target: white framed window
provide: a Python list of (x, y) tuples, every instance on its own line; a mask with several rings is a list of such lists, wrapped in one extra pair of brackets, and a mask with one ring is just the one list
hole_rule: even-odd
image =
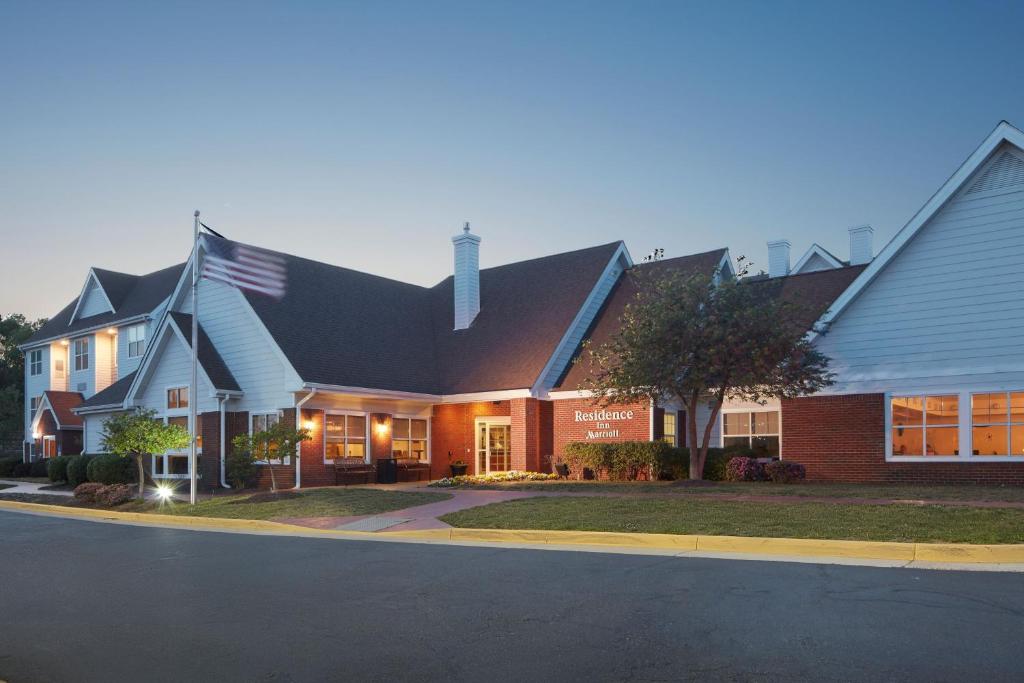
[(89, 370), (89, 338), (74, 339), (73, 346), (73, 359), (75, 371)]
[(140, 357), (144, 354), (146, 346), (146, 325), (142, 323), (128, 327), (126, 331), (127, 351), (128, 358), (135, 358)]
[[(189, 478), (189, 447), (184, 449), (168, 451), (162, 454), (154, 454), (151, 459), (151, 470), (153, 478), (176, 479)], [(166, 424), (175, 424), (187, 430), (188, 426), (188, 415), (167, 415), (162, 418), (158, 418)], [(197, 463), (202, 453), (202, 415), (196, 414), (196, 443)]]
[[(280, 411), (272, 411), (254, 412), (250, 414), (250, 435), (269, 429), (280, 422), (281, 416)], [(282, 464), (281, 458), (270, 460), (263, 453), (264, 457), (260, 460), (255, 461), (258, 464)], [(285, 456), (283, 464), (291, 464), (291, 456)]]
[(392, 457), (399, 459), (413, 459), (422, 462), (429, 462), (428, 443), (428, 419), (392, 417)]
[(333, 463), (338, 458), (350, 460), (366, 461), (369, 452), (367, 447), (368, 439), (368, 419), (366, 413), (325, 413), (324, 418), (324, 463)]
[(781, 433), (780, 422), (780, 413), (777, 409), (766, 411), (748, 411), (722, 412), (722, 447), (737, 446), (746, 446), (753, 450), (756, 457), (779, 457)]
[(31, 397), (30, 400), (30, 416), (34, 417), (38, 407), (41, 397)]
[(971, 394), (971, 456), (1024, 456), (1024, 391)]
[(31, 376), (37, 376), (42, 374), (43, 368), (42, 349), (36, 349), (29, 352), (29, 372)]
[(892, 458), (960, 456), (960, 424), (959, 396), (955, 394), (892, 396), (890, 400), (890, 416), (891, 424), (890, 437)]
[(666, 409), (663, 414), (662, 435), (662, 440), (672, 446), (678, 445), (679, 426), (676, 412), (671, 410)]
[(167, 389), (166, 398), (166, 408), (169, 410), (176, 410), (187, 409), (189, 406), (189, 388), (187, 387), (172, 387)]

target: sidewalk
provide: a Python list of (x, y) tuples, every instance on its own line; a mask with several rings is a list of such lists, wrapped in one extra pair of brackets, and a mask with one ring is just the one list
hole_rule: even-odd
[(13, 485), (13, 488), (5, 488), (0, 491), (0, 496), (7, 494), (37, 494), (67, 496), (73, 496), (72, 491), (50, 490), (44, 490), (42, 488), (51, 484), (45, 484), (21, 481), (14, 479), (9, 480), (5, 479), (0, 479), (0, 484), (8, 484)]

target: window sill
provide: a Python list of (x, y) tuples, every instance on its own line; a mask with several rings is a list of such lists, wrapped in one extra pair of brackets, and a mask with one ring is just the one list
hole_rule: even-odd
[(891, 462), (895, 463), (904, 462), (964, 463), (991, 463), (1024, 462), (1024, 456), (886, 456), (886, 462)]

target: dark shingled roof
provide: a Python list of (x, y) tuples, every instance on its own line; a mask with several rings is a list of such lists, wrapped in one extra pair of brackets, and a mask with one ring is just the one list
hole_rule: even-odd
[(532, 386), (621, 242), (480, 270), (481, 311), (468, 330), (453, 331), (453, 301), (451, 276), (430, 289), (282, 253), (287, 271), (287, 294), (280, 300), (247, 293), (249, 302), (302, 379), (311, 383), (434, 394), (524, 388)]
[[(747, 279), (752, 286), (765, 287), (766, 291), (801, 306), (803, 317), (799, 322), (803, 329), (809, 329), (863, 270), (866, 266), (847, 266), (838, 268), (776, 278), (764, 279), (757, 276)], [(588, 337), (594, 345), (598, 346), (609, 341), (619, 328), (621, 316), (627, 303), (632, 300), (637, 291), (635, 281), (628, 277), (623, 277), (592, 327)], [(711, 272), (720, 260), (725, 250), (661, 261), (651, 264), (642, 264), (634, 269), (645, 268), (676, 268), (692, 272)], [(589, 375), (589, 365), (585, 360), (573, 364), (559, 385), (558, 389), (573, 390), (580, 388)]]
[[(115, 324), (120, 321), (149, 313), (172, 294), (185, 264), (180, 264), (145, 275), (135, 276), (93, 269), (117, 310), (70, 321), (78, 300), (72, 301), (31, 336), (24, 344), (28, 345), (41, 341), (68, 336), (81, 330)], [(111, 291), (106, 289), (107, 283), (111, 285)]]
[(122, 404), (137, 372), (134, 371), (122, 377), (106, 388), (90, 397), (77, 406), (78, 410), (89, 408), (104, 406), (118, 405)]
[[(241, 391), (240, 387), (200, 324), (197, 329), (198, 343), (198, 361), (214, 386), (214, 390), (235, 391)], [(191, 335), (192, 315), (179, 312), (171, 312), (170, 317), (184, 337), (191, 348)]]
[(44, 394), (61, 429), (72, 428), (81, 428), (83, 419), (71, 411), (82, 403), (83, 395), (77, 392), (53, 391), (48, 389)]

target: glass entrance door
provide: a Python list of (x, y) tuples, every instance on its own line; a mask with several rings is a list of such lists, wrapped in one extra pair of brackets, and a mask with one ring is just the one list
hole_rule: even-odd
[(477, 451), (476, 474), (485, 474), (508, 471), (511, 467), (511, 452), (510, 447), (511, 427), (508, 419), (500, 421), (481, 420), (477, 424)]

